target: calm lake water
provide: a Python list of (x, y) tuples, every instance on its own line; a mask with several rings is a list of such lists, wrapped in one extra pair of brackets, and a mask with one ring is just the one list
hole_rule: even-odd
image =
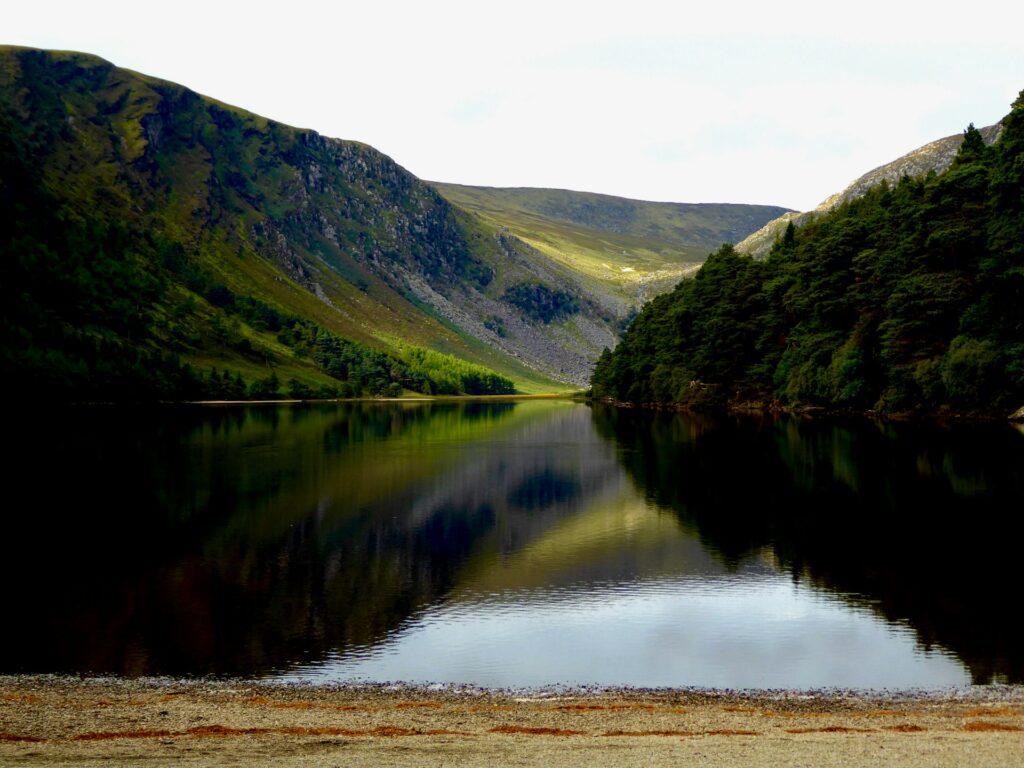
[(929, 688), (992, 682), (1024, 682), (1024, 642), (1020, 628), (1024, 433), (1006, 425), (921, 425), (789, 418), (693, 416), (590, 407), (559, 400), (512, 403), (356, 404), (272, 407), (97, 408), (17, 415), (7, 430), (2, 580), (7, 630), (0, 634), (0, 672), (63, 672), (132, 675), (225, 675), (314, 681), (401, 680), (526, 687), (562, 683), (643, 686)]

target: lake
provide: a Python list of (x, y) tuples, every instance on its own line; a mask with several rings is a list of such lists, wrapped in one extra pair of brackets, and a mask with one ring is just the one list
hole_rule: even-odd
[(100, 673), (121, 675), (234, 676), (317, 682), (400, 680), (518, 687), (569, 684), (751, 688), (927, 688), (1024, 681), (1024, 641), (1019, 630), (1024, 433), (1011, 426), (654, 413), (550, 400), (506, 402), (402, 403), (131, 408), (25, 409), (8, 424), (2, 575), (7, 630), (0, 634), (0, 672)]

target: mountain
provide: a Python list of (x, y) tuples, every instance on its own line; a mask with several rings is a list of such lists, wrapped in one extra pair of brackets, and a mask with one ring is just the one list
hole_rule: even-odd
[(649, 202), (592, 193), (552, 189), (479, 187), (432, 182), (445, 199), (506, 231), (573, 272), (589, 290), (617, 297), (622, 307), (638, 307), (653, 296), (672, 288), (681, 278), (693, 273), (709, 253), (725, 242), (734, 242), (788, 210), (774, 206), (731, 204), (698, 204)]
[[(6, 48), (0, 51), (0, 194), (3, 222), (4, 357), (32, 391), (81, 397), (176, 396), (194, 388), (180, 366), (224, 368), (246, 385), (268, 375), (294, 378), (307, 390), (349, 381), (351, 390), (374, 393), (394, 385), (423, 389), (407, 375), (391, 375), (411, 345), (478, 363), (515, 379), (521, 389), (551, 389), (584, 376), (596, 346), (614, 339), (616, 317), (581, 293), (572, 279), (525, 246), (455, 209), (430, 188), (373, 148), (284, 126), (195, 94), (182, 86), (131, 73), (89, 55)], [(130, 381), (127, 391), (111, 391), (113, 383)]]
[[(760, 258), (767, 254), (776, 239), (781, 237), (790, 221), (797, 225), (804, 224), (816, 217), (865, 194), (868, 190), (882, 183), (895, 184), (904, 176), (914, 177), (925, 175), (930, 172), (941, 173), (951, 166), (963, 140), (963, 133), (936, 140), (914, 150), (891, 162), (873, 169), (852, 182), (842, 191), (826, 198), (812, 212), (786, 212), (736, 243), (736, 250)], [(1002, 130), (1001, 122), (979, 130), (986, 144), (991, 145), (996, 141)]]
[(1024, 95), (1022, 91), (993, 145), (971, 125), (944, 173), (902, 178), (894, 185), (881, 183), (798, 226), (788, 226), (764, 259), (756, 259), (725, 246), (709, 258), (694, 277), (650, 302), (627, 330), (616, 351), (602, 354), (591, 382), (596, 396), (639, 403), (811, 406), (854, 411), (953, 413), (1006, 417), (1024, 404)]
[(251, 382), (268, 371), (295, 378), (308, 387), (324, 386), (351, 371), (352, 361), (337, 364), (333, 373), (314, 355), (322, 331), (354, 343), (376, 371), (355, 387), (364, 391), (382, 390), (391, 363), (366, 354), (364, 348), (401, 356), (409, 344), (478, 363), (515, 379), (522, 389), (550, 389), (585, 376), (597, 349), (615, 339), (617, 317), (581, 291), (571, 276), (521, 243), (451, 206), (433, 190), (373, 148), (285, 126), (196, 94), (181, 86), (130, 72), (85, 54), (6, 48), (0, 51), (0, 116), (5, 226), (4, 284), (13, 294), (7, 308), (12, 358), (45, 391), (56, 392), (103, 379), (118, 380), (129, 374), (121, 360), (142, 355), (136, 373), (144, 377), (160, 355), (170, 354), (200, 370), (216, 364)]
[[(71, 399), (111, 399), (270, 396), (287, 389), (297, 396), (362, 393), (544, 391), (585, 384), (600, 350), (613, 344), (639, 302), (635, 295), (593, 275), (544, 240), (561, 213), (535, 217), (536, 231), (476, 212), (463, 191), (461, 208), (372, 147), (289, 127), (86, 54), (0, 46), (0, 272), (5, 323), (0, 348), (6, 370), (19, 370), (18, 391)], [(767, 209), (747, 218), (746, 206), (701, 217), (681, 213), (664, 227), (650, 215), (637, 235), (599, 222), (614, 208), (638, 204), (606, 197), (586, 224), (560, 225), (574, 244), (596, 231), (639, 263), (651, 253), (671, 264), (676, 250), (698, 260), (697, 246), (720, 233), (750, 231), (776, 211)], [(573, 193), (545, 192), (552, 201)]]

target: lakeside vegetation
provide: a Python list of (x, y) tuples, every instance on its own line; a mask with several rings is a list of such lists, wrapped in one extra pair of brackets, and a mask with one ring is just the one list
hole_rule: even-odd
[(728, 245), (711, 255), (693, 280), (683, 280), (672, 292), (653, 299), (630, 326), (616, 350), (603, 352), (591, 381), (594, 396), (622, 401), (690, 406), (752, 403), (882, 412), (946, 412), (1004, 416), (1024, 404), (1024, 92), (1003, 121), (1002, 137), (990, 148), (970, 125), (956, 160), (945, 173), (880, 185), (801, 228), (790, 225), (763, 262), (741, 255)]

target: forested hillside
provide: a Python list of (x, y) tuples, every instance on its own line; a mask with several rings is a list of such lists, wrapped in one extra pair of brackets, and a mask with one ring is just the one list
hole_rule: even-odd
[(603, 353), (592, 380), (594, 395), (638, 403), (756, 403), (892, 412), (921, 411), (1004, 415), (1024, 404), (1024, 92), (1003, 121), (1003, 134), (991, 148), (971, 125), (948, 171), (879, 186), (801, 228), (789, 227), (763, 262), (725, 246), (710, 257), (694, 279), (681, 282), (673, 292), (655, 298), (632, 324), (615, 351)]

